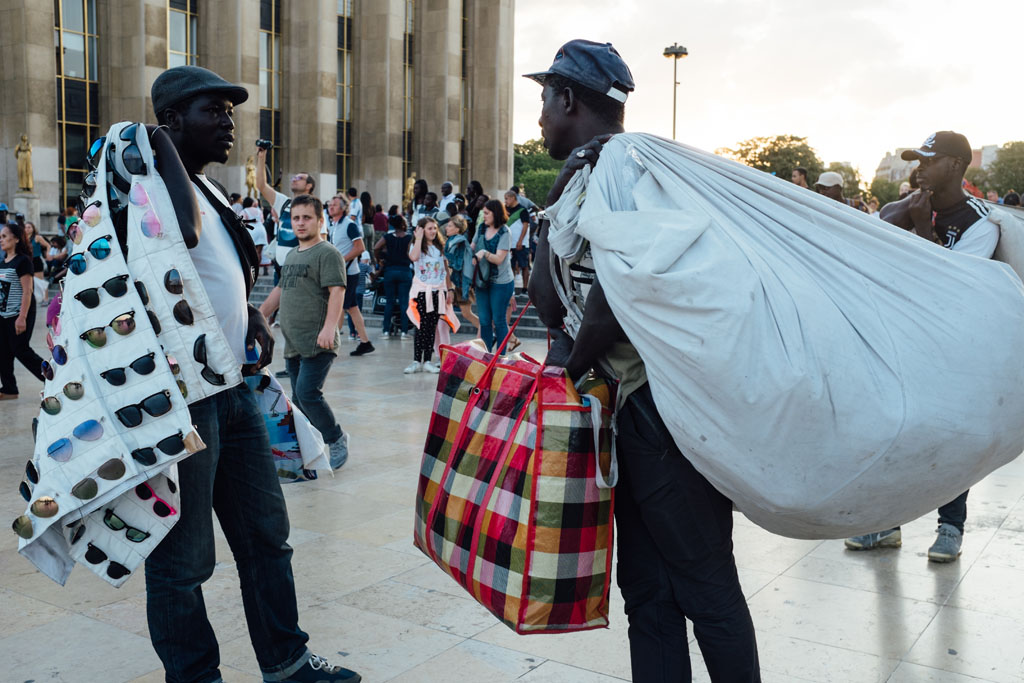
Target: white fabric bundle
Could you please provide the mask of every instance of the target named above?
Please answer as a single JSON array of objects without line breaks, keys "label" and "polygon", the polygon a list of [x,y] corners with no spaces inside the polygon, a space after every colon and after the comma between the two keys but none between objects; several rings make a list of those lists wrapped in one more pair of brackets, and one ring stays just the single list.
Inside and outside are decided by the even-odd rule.
[{"label": "white fabric bundle", "polygon": [[1024,450],[1024,286],[1005,264],[951,252],[843,205],[763,173],[695,149],[647,135],[622,134],[607,143],[593,172],[577,175],[551,210],[553,249],[567,259],[583,239],[589,240],[598,274],[615,315],[644,360],[658,409],[681,449],[703,475],[753,521],[773,532],[800,538],[840,537],[884,529],[933,511]]}]

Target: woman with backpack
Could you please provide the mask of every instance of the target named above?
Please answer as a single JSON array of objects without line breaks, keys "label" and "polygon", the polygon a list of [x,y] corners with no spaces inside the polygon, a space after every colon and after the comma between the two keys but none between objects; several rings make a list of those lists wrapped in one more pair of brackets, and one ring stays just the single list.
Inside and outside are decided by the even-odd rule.
[{"label": "woman with backpack", "polygon": [[472,283],[474,269],[473,250],[467,235],[468,224],[464,216],[458,213],[446,223],[445,255],[448,262],[452,286],[454,290],[453,305],[480,333],[480,319],[472,312],[472,305],[477,302]]}]

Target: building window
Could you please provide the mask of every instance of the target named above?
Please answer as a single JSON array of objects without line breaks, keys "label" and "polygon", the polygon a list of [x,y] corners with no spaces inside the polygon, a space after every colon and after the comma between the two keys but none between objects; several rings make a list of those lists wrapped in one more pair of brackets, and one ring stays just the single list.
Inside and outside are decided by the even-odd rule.
[{"label": "building window", "polygon": [[195,65],[197,60],[197,8],[198,0],[168,0],[168,68],[186,65]]},{"label": "building window", "polygon": [[75,205],[81,192],[83,179],[88,171],[86,156],[90,142],[99,136],[98,88],[96,11],[95,0],[55,0],[55,34],[58,146],[58,176],[62,206]]},{"label": "building window", "polygon": [[259,65],[259,138],[273,140],[274,146],[269,150],[267,162],[271,176],[267,181],[272,184],[276,183],[281,171],[281,126],[280,101],[282,76],[281,71],[281,0],[260,0]]},{"label": "building window", "polygon": [[462,32],[461,37],[461,78],[460,131],[459,174],[459,190],[464,193],[468,184],[467,151],[466,133],[468,122],[469,103],[468,92],[468,39],[469,31],[468,0],[462,0],[461,21]]},{"label": "building window", "polygon": [[336,144],[337,164],[336,168],[338,192],[342,193],[350,184],[351,178],[352,137],[351,133],[352,55],[352,0],[338,0],[337,7],[338,36],[337,43],[337,136]]},{"label": "building window", "polygon": [[405,25],[403,63],[404,74],[403,89],[404,112],[403,119],[403,142],[402,169],[403,179],[407,179],[411,176],[413,168],[413,127],[414,105],[414,58],[415,0],[405,0]]}]

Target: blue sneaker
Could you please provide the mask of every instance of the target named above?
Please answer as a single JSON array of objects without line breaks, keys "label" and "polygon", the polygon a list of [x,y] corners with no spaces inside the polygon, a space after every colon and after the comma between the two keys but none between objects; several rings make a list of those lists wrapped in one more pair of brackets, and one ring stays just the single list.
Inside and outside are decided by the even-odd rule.
[{"label": "blue sneaker", "polygon": [[847,548],[853,550],[872,550],[878,548],[900,548],[902,544],[901,529],[893,529],[880,532],[871,533],[846,539],[844,543]]},{"label": "blue sneaker", "polygon": [[313,654],[306,664],[281,683],[360,683],[362,677],[358,673],[336,665],[332,666],[323,658]]},{"label": "blue sneaker", "polygon": [[348,445],[349,435],[344,432],[341,437],[335,441],[329,444],[329,460],[332,470],[338,470],[346,463],[348,456]]},{"label": "blue sneaker", "polygon": [[962,537],[962,532],[951,524],[943,523],[937,529],[937,538],[934,544],[928,549],[927,556],[930,561],[943,563],[956,561],[961,553]]}]

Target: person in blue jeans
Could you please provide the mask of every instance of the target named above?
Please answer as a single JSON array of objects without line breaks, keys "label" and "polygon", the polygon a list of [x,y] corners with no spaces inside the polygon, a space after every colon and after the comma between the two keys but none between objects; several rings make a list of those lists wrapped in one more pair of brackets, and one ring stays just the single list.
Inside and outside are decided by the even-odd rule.
[{"label": "person in blue jeans", "polygon": [[483,208],[483,224],[474,241],[474,264],[488,272],[486,287],[477,286],[477,303],[481,337],[489,350],[494,350],[495,344],[499,345],[496,353],[502,353],[508,330],[506,312],[514,292],[514,276],[511,265],[510,236],[506,225],[507,217],[504,204],[497,200],[488,200]]},{"label": "person in blue jeans", "polygon": [[385,234],[374,246],[373,250],[378,262],[383,263],[382,281],[384,290],[387,297],[383,320],[383,338],[390,337],[392,314],[397,313],[400,317],[401,338],[406,339],[411,324],[405,311],[405,304],[408,300],[413,278],[412,263],[407,255],[413,236],[407,232],[405,219],[401,214],[395,214],[388,218],[389,227],[394,231]]},{"label": "person in blue jeans", "polygon": [[[214,511],[234,556],[249,633],[263,680],[284,683],[359,683],[359,673],[331,664],[307,649],[308,635],[299,628],[287,513],[264,420],[251,389],[243,382],[189,405],[191,419],[206,447],[177,463],[181,503],[177,523],[148,557],[145,566],[149,635],[170,683],[221,683],[219,648],[207,614],[201,585],[212,576],[216,562],[213,522]],[[246,303],[256,259],[224,216],[232,213],[225,197],[219,211],[197,186],[208,163],[226,163],[231,149],[233,107],[249,98],[246,90],[201,67],[183,66],[164,71],[152,85],[152,102],[160,126],[179,154],[161,152],[160,172],[177,204],[190,206],[179,214],[179,223],[201,282],[218,295],[210,299],[239,365],[245,361],[246,351],[258,343],[261,355],[255,366],[264,367],[272,361],[274,338],[262,313]],[[201,220],[201,232],[186,218]]]}]

